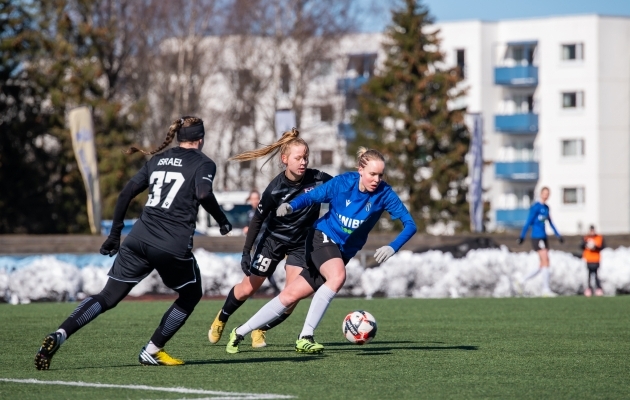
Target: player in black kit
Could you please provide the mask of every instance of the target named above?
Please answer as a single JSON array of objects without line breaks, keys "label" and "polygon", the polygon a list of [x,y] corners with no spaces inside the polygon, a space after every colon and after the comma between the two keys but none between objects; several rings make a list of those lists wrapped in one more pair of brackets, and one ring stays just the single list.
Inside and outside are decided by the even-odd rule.
[{"label": "player in black kit", "polygon": [[[104,288],[99,294],[86,298],[60,326],[58,330],[46,336],[35,358],[36,369],[48,370],[52,358],[64,341],[77,331],[102,313],[115,307],[131,290],[135,285],[156,269],[165,284],[179,294],[178,298],[165,314],[147,345],[143,347],[139,355],[139,362],[144,365],[183,365],[184,361],[173,358],[164,351],[163,347],[184,324],[203,295],[198,265],[192,253],[193,237],[199,204],[203,206],[219,223],[221,234],[225,235],[233,228],[219,206],[212,190],[212,185],[216,172],[216,164],[200,151],[204,143],[203,121],[195,117],[184,117],[173,122],[162,145],[149,153],[133,147],[128,150],[128,154],[139,151],[149,155],[158,153],[170,144],[176,134],[179,145],[151,158],[135,176],[128,182],[120,194],[115,208],[111,233],[100,249],[101,254],[112,256],[118,254],[108,274],[109,278]],[[120,240],[124,217],[131,200],[149,187],[150,191],[143,213],[121,245]]]},{"label": "player in black kit", "polygon": [[[217,343],[220,339],[228,318],[254,293],[259,289],[264,281],[273,274],[279,262],[287,256],[285,268],[287,285],[296,278],[306,266],[305,253],[305,241],[309,229],[319,217],[320,205],[316,204],[284,217],[277,217],[275,211],[279,205],[297,197],[332,179],[330,175],[314,169],[308,169],[309,148],[306,142],[299,137],[299,131],[294,128],[286,133],[275,143],[260,149],[242,153],[229,159],[240,161],[253,160],[270,154],[274,156],[279,153],[281,162],[287,168],[274,178],[264,192],[249,226],[242,254],[241,267],[246,275],[241,282],[233,287],[209,329],[208,336],[211,343]],[[259,329],[252,331],[252,347],[266,347],[265,332],[284,321],[293,312],[293,306],[274,321]],[[261,235],[252,258],[251,250],[259,232]],[[264,222],[268,225],[260,232]]]}]

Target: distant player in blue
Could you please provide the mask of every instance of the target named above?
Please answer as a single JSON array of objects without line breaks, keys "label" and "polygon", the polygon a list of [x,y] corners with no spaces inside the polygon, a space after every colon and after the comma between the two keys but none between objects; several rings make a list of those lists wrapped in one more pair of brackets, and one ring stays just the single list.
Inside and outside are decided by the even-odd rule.
[{"label": "distant player in blue", "polygon": [[368,234],[378,221],[383,212],[387,211],[393,220],[400,219],[404,226],[403,231],[388,245],[377,249],[374,256],[377,262],[382,263],[395,254],[416,232],[416,225],[408,211],[391,187],[382,180],[385,166],[384,157],[378,151],[361,148],[358,153],[358,172],[349,172],[336,177],[322,185],[288,203],[282,203],[277,209],[277,215],[282,216],[313,204],[322,203],[329,203],[329,211],[315,222],[306,240],[307,268],[278,295],[264,306],[246,323],[232,331],[226,349],[230,353],[238,352],[238,345],[248,333],[274,320],[280,316],[295,303],[315,293],[308,312],[304,326],[296,342],[296,351],[308,353],[321,353],[324,347],[313,339],[314,332],[330,303],[344,284],[346,277],[345,265],[366,243]]},{"label": "distant player in blue", "polygon": [[543,288],[542,292],[543,296],[554,296],[555,294],[550,290],[549,283],[549,269],[548,242],[546,230],[546,223],[547,221],[562,244],[563,239],[552,222],[549,211],[549,206],[545,203],[549,197],[550,192],[548,187],[542,187],[540,194],[540,201],[533,204],[530,209],[526,223],[517,242],[521,244],[524,240],[531,225],[532,228],[531,239],[533,249],[538,252],[540,259],[540,267],[529,273],[524,279],[517,283],[517,290],[522,293],[522,287],[526,281],[533,278],[541,271],[543,275]]}]

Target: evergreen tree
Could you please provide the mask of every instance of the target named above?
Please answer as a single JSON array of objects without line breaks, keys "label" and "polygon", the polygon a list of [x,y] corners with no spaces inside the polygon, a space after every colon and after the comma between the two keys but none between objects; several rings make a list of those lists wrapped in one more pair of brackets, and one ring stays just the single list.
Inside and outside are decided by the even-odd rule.
[{"label": "evergreen tree", "polygon": [[458,68],[446,68],[443,64],[444,55],[440,51],[439,31],[430,27],[433,21],[427,8],[418,0],[405,0],[402,8],[392,12],[392,24],[387,29],[384,47],[387,57],[381,69],[363,87],[359,95],[359,109],[354,122],[358,137],[348,148],[353,154],[360,145],[381,151],[387,159],[386,180],[406,198],[420,230],[434,224],[455,222],[458,230],[469,230],[469,213],[466,198],[467,189],[465,181],[468,171],[465,156],[469,149],[470,135],[464,123],[465,108],[456,107],[457,99],[466,93],[458,85],[462,78]]},{"label": "evergreen tree", "polygon": [[[114,24],[118,16],[102,12],[98,5],[116,3],[81,0],[44,0],[26,3],[0,0],[0,14],[7,18],[0,18],[0,47],[13,50],[3,53],[3,66],[0,70],[0,84],[5,94],[0,100],[2,119],[0,139],[0,189],[0,205],[3,209],[0,232],[11,233],[89,233],[85,189],[74,155],[66,119],[67,110],[80,105],[89,105],[93,111],[104,218],[111,218],[118,193],[143,162],[142,155],[127,156],[120,152],[130,145],[143,120],[143,102],[123,97],[117,86],[117,79],[126,72],[119,53],[128,54],[130,50],[116,42],[120,24]],[[138,216],[142,200],[133,202],[129,214]]]}]

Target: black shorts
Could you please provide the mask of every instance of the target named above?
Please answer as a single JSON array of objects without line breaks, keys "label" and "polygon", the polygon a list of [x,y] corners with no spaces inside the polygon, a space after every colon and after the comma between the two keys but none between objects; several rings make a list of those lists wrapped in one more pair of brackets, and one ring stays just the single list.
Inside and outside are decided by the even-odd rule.
[{"label": "black shorts", "polygon": [[311,287],[316,290],[327,281],[319,271],[321,267],[325,262],[335,258],[341,258],[345,266],[350,260],[343,256],[337,244],[335,243],[322,232],[315,229],[311,229],[306,240],[306,248],[307,268],[302,271],[300,275],[305,278]]},{"label": "black shorts", "polygon": [[196,282],[201,279],[199,269],[196,260],[192,254],[188,257],[184,258],[178,257],[172,254],[146,244],[131,236],[127,236],[120,247],[119,252],[112,267],[108,273],[109,277],[115,280],[131,283],[137,283],[148,276],[156,268],[165,285],[174,290],[179,289],[187,284]]},{"label": "black shorts", "polygon": [[531,241],[533,250],[536,251],[540,250],[549,249],[548,243],[548,239],[544,238],[545,239],[540,239],[532,238]]},{"label": "black shorts", "polygon": [[306,267],[304,242],[300,242],[288,245],[274,238],[266,231],[260,238],[255,250],[250,270],[253,275],[264,277],[271,277],[275,271],[278,264],[287,256],[286,265],[290,265],[304,268]]},{"label": "black shorts", "polygon": [[599,269],[600,265],[600,263],[587,263],[587,269],[591,272],[595,272]]}]

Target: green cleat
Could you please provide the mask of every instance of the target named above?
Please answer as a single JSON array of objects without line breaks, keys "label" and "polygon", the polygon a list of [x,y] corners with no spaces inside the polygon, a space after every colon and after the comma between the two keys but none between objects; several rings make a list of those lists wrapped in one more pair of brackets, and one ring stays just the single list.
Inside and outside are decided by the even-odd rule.
[{"label": "green cleat", "polygon": [[235,328],[231,331],[230,335],[229,340],[226,346],[226,352],[231,354],[235,354],[239,352],[238,347],[239,343],[245,338],[243,336],[236,333],[236,328]]},{"label": "green cleat", "polygon": [[320,353],[324,351],[324,346],[318,343],[314,340],[313,336],[306,336],[299,338],[296,342],[296,347],[295,345],[296,352],[309,353]]}]

